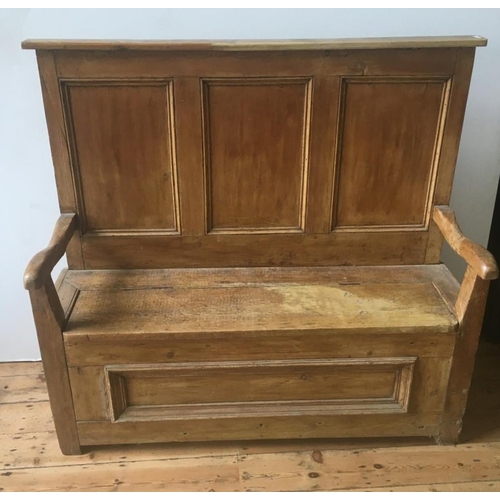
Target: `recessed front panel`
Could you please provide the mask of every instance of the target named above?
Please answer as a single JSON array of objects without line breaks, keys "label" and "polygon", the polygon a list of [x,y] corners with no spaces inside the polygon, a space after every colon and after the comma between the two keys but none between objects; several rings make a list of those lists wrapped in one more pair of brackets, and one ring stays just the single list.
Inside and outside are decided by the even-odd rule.
[{"label": "recessed front panel", "polygon": [[73,143],[73,167],[77,194],[86,231],[111,232],[115,231],[136,232],[150,231],[159,232],[174,232],[178,230],[176,200],[176,176],[172,134],[171,91],[169,82],[145,84],[130,84],[109,83],[66,85],[67,124]]},{"label": "recessed front panel", "polygon": [[390,413],[406,413],[416,357],[402,358],[274,361],[231,362],[213,363],[180,363],[152,365],[146,368],[139,365],[111,366],[106,368],[109,403],[113,419],[183,418],[210,417],[215,418],[246,415],[264,415],[274,411],[279,414],[305,413],[309,414]]},{"label": "recessed front panel", "polygon": [[334,210],[333,225],[334,229],[348,228],[359,229],[423,228],[427,221],[427,208],[432,199],[436,154],[440,140],[443,102],[446,88],[445,82],[433,80],[373,79],[362,78],[345,81],[343,91],[343,109],[339,130],[339,148],[336,189],[334,195]]},{"label": "recessed front panel", "polygon": [[310,86],[309,80],[299,79],[229,79],[225,80],[207,80],[203,83],[205,136],[204,141],[207,199],[207,232],[301,231],[304,227],[305,198],[307,178],[307,157],[309,126]]}]

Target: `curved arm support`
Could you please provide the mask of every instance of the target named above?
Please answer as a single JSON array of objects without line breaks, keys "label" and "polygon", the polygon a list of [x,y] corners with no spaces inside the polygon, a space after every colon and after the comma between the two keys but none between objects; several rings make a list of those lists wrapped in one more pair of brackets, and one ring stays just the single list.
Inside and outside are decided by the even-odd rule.
[{"label": "curved arm support", "polygon": [[71,238],[78,227],[76,214],[62,214],[57,221],[53,233],[52,237],[47,247],[35,255],[30,261],[24,273],[24,287],[29,290],[41,288],[45,284],[51,273],[54,267],[64,254]]},{"label": "curved arm support", "polygon": [[497,278],[499,274],[498,267],[494,257],[487,249],[465,237],[459,227],[453,210],[447,206],[434,206],[433,219],[439,228],[445,239],[452,249],[465,260],[468,265],[478,276],[484,280],[493,280]]}]

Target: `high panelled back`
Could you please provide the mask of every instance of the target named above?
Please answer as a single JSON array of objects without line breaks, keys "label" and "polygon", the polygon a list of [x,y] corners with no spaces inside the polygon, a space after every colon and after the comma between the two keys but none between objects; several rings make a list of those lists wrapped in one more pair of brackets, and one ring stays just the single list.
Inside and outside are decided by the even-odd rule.
[{"label": "high panelled back", "polygon": [[81,229],[67,251],[71,268],[147,268],[184,267],[417,264],[438,262],[442,240],[430,219],[431,206],[449,201],[475,48],[445,48],[341,50],[198,51],[192,48],[164,50],[37,50],[62,213],[78,212]]}]

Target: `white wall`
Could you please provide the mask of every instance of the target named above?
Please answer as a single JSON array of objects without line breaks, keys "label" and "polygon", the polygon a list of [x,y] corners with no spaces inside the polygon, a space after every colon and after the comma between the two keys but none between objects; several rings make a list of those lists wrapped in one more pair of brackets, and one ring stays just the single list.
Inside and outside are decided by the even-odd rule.
[{"label": "white wall", "polygon": [[[260,38],[318,38],[476,34],[489,38],[488,48],[478,48],[451,205],[456,211],[464,231],[480,243],[486,245],[500,169],[500,10],[370,10],[366,9],[324,10],[195,10],[117,10],[99,9],[77,10],[4,10],[0,11],[0,170],[0,360],[39,359],[39,352],[27,294],[22,287],[22,275],[29,258],[46,244],[58,214],[57,199],[34,52],[20,50],[20,42],[26,38],[123,38],[133,39]],[[451,253],[445,251],[444,259],[459,277],[463,269]]]}]

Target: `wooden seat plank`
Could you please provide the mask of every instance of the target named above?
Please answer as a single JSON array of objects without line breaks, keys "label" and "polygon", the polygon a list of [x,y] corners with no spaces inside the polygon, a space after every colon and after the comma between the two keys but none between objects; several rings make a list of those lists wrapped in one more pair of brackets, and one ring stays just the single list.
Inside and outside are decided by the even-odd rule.
[{"label": "wooden seat plank", "polygon": [[332,269],[315,271],[309,279],[305,270],[300,273],[284,269],[274,272],[263,281],[264,271],[249,269],[244,271],[227,269],[206,271],[201,273],[191,270],[177,270],[173,279],[169,280],[165,270],[166,282],[162,285],[156,273],[140,274],[124,271],[120,273],[93,271],[90,278],[98,283],[97,289],[85,289],[80,292],[65,330],[66,337],[128,333],[168,333],[275,331],[285,330],[308,331],[358,331],[362,333],[388,333],[421,332],[448,333],[456,331],[457,321],[431,280],[422,278],[420,282],[398,282],[397,277],[385,283],[375,282],[373,275],[385,273],[383,269],[367,272],[368,280],[364,282],[362,270],[358,269],[355,279],[349,279],[349,273],[339,274],[331,282]]}]

